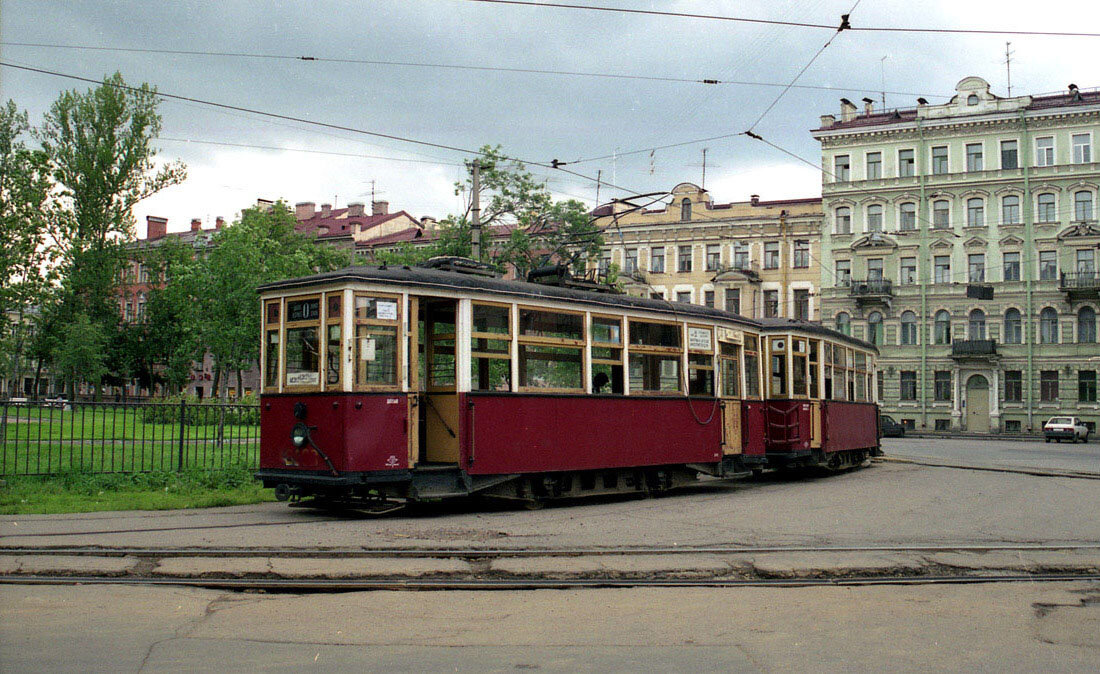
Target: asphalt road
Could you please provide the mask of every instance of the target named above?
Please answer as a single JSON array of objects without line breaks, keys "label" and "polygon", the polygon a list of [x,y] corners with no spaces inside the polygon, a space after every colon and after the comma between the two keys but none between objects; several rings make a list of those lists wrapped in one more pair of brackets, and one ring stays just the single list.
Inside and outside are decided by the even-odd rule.
[{"label": "asphalt road", "polygon": [[1012,671],[1079,672],[1100,670],[1100,586],[1094,583],[839,588],[641,589],[546,590],[517,592],[388,592],[294,595],[238,594],[196,589],[113,586],[0,586],[0,672],[266,671],[720,671],[751,672]]},{"label": "asphalt road", "polygon": [[1092,472],[1100,475],[1100,443],[1047,443],[1043,441],[919,438],[883,438],[883,449],[889,456],[991,467],[1026,468]]}]

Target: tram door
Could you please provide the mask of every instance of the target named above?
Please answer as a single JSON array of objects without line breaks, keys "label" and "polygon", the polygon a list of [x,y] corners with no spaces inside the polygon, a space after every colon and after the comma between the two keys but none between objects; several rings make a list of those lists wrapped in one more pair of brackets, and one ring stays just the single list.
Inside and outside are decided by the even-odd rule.
[{"label": "tram door", "polygon": [[723,454],[738,454],[742,452],[742,432],[740,394],[741,383],[740,360],[740,345],[726,342],[720,342],[720,365],[723,431]]},{"label": "tram door", "polygon": [[457,463],[459,459],[459,407],[457,390],[456,339],[457,299],[419,298],[418,334],[421,342],[419,346],[422,353],[419,382],[421,432],[419,453],[421,460],[430,463]]}]

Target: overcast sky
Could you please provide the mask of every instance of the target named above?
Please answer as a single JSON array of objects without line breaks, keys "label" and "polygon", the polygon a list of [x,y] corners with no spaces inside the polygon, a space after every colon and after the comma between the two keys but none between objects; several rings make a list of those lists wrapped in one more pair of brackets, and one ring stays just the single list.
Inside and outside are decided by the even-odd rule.
[{"label": "overcast sky", "polygon": [[[755,122],[781,91],[776,87],[676,82],[208,55],[173,55],[21,46],[16,43],[180,50],[499,67],[784,84],[790,81],[831,36],[828,30],[445,0],[361,0],[267,3],[250,0],[198,2],[0,0],[0,60],[98,79],[118,69],[129,84],[148,82],[163,92],[464,148],[498,143],[511,155],[539,162],[570,161],[743,131]],[[193,216],[210,226],[217,215],[233,218],[257,198],[334,203],[370,202],[373,179],[378,198],[416,215],[444,216],[462,207],[451,185],[462,177],[465,154],[165,100],[159,157],[185,161],[190,178],[142,203],[135,213],[142,234],[147,214],[169,217],[169,230],[184,230]],[[1013,94],[1053,92],[1073,82],[1084,88],[1100,86],[1100,39],[843,32],[798,81],[842,90],[791,89],[754,131],[796,154],[816,162],[819,148],[809,133],[823,114],[839,112],[839,97],[881,99],[882,75],[888,107],[912,107],[918,94],[942,103],[963,77],[976,74],[991,82],[995,94],[1006,95],[1005,40],[1011,39]],[[718,202],[820,195],[820,172],[744,136],[575,164],[572,169],[638,192],[665,190],[682,181],[700,182],[702,148],[708,148],[706,186]],[[1036,2],[963,0],[907,1],[863,0],[852,14],[852,25],[1095,31],[1100,24],[1100,3],[1071,0]],[[589,4],[835,24],[854,0],[677,1],[579,0]],[[0,99],[12,99],[37,122],[62,89],[88,89],[89,84],[0,67]],[[594,182],[536,166],[557,196],[595,202]],[[600,200],[624,194],[604,186]]]}]

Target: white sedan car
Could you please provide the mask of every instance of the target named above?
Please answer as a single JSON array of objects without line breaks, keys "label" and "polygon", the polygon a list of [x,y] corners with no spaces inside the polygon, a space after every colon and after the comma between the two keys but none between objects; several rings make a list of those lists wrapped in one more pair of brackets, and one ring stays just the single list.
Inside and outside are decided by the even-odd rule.
[{"label": "white sedan car", "polygon": [[1063,439],[1068,439],[1074,442],[1078,441],[1087,442],[1089,431],[1088,427],[1079,418],[1066,416],[1060,416],[1049,419],[1043,427],[1044,434],[1046,442],[1050,442],[1053,438],[1059,442]]}]

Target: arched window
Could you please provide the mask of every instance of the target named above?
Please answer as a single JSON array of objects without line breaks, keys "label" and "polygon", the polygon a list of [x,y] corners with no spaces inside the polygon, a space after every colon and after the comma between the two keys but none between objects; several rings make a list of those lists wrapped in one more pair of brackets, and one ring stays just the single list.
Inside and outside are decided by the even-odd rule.
[{"label": "arched window", "polygon": [[1056,206],[1055,195],[1051,193],[1043,193],[1038,195],[1037,200],[1037,222],[1056,222]]},{"label": "arched window", "polygon": [[967,227],[981,227],[985,225],[984,214],[984,200],[981,198],[972,198],[967,200]]},{"label": "arched window", "polygon": [[1078,313],[1078,337],[1077,341],[1080,343],[1095,343],[1097,335],[1096,330],[1096,311],[1090,307],[1086,306],[1080,309]]},{"label": "arched window", "polygon": [[950,203],[946,200],[938,200],[933,202],[933,220],[932,227],[940,229],[950,227]]},{"label": "arched window", "polygon": [[692,204],[688,198],[684,198],[681,203],[681,213],[680,217],[681,221],[689,221],[692,216]]},{"label": "arched window", "polygon": [[1004,343],[1009,344],[1022,344],[1022,323],[1020,311],[1014,308],[1010,308],[1005,311],[1004,318]]},{"label": "arched window", "polygon": [[916,338],[917,332],[917,323],[916,314],[911,311],[904,311],[901,316],[901,345],[914,345],[918,342]]},{"label": "arched window", "polygon": [[1002,224],[1020,224],[1020,197],[1016,195],[1007,195],[1002,198]]},{"label": "arched window", "polygon": [[876,311],[868,315],[868,336],[867,340],[873,344],[877,345],[881,345],[883,341],[883,318],[881,313]]},{"label": "arched window", "polygon": [[1093,219],[1093,194],[1089,191],[1079,191],[1074,194],[1075,217],[1075,221],[1089,221]]},{"label": "arched window", "polygon": [[1054,308],[1046,307],[1040,313],[1040,343],[1051,344],[1058,343],[1058,317],[1057,312]]},{"label": "arched window", "polygon": [[934,340],[936,345],[944,345],[950,343],[950,336],[951,320],[949,312],[945,310],[940,310],[935,314],[934,327]]},{"label": "arched window", "polygon": [[911,202],[907,202],[900,205],[899,214],[899,226],[900,230],[909,231],[916,229],[916,204]]},{"label": "arched window", "polygon": [[971,340],[984,340],[986,332],[986,317],[983,311],[979,309],[974,309],[969,314],[968,337]]},{"label": "arched window", "polygon": [[836,330],[846,335],[851,335],[851,330],[850,317],[848,313],[843,312],[836,315]]},{"label": "arched window", "polygon": [[871,232],[881,232],[883,227],[883,207],[880,205],[870,205],[867,209],[867,223],[866,231]]},{"label": "arched window", "polygon": [[979,100],[978,96],[975,94],[970,94],[967,99],[967,106],[973,106],[978,104]]},{"label": "arched window", "polygon": [[841,207],[836,209],[835,228],[835,233],[840,234],[851,234],[851,209],[847,207]]}]

